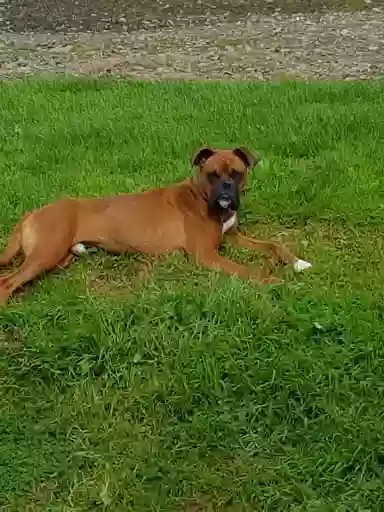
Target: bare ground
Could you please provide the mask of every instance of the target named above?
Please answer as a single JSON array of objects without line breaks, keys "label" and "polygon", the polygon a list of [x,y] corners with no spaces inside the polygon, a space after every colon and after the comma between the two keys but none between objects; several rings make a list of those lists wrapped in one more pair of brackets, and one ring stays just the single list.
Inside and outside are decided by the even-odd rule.
[{"label": "bare ground", "polygon": [[286,1],[280,0],[219,0],[186,2],[179,0],[144,0],[130,4],[122,0],[77,1],[63,0],[46,0],[40,3],[33,0],[0,0],[0,76],[6,78],[35,73],[99,74],[116,73],[132,79],[207,79],[282,79],[286,78],[323,79],[363,79],[384,75],[384,9],[377,3],[366,0],[331,1],[307,0]]}]

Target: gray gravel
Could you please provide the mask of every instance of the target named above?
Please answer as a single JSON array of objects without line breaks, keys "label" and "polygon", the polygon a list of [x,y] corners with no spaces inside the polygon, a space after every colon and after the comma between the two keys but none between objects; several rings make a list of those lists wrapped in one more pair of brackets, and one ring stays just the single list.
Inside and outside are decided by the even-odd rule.
[{"label": "gray gravel", "polygon": [[220,12],[201,19],[201,15],[191,13],[185,18],[163,21],[161,26],[151,22],[143,29],[144,20],[141,16],[141,24],[130,25],[123,28],[98,31],[79,31],[79,27],[64,25],[63,31],[58,29],[54,32],[30,30],[21,33],[15,24],[10,22],[9,7],[5,0],[0,0],[3,12],[0,16],[7,27],[14,28],[0,34],[0,76],[4,78],[36,73],[85,74],[102,74],[115,73],[133,79],[285,79],[289,78],[320,79],[363,79],[384,75],[384,8],[375,7],[363,10],[331,12],[327,11],[302,13],[277,11],[254,14],[239,11],[238,16]]},{"label": "gray gravel", "polygon": [[89,32],[98,32],[107,30],[132,32],[141,29],[157,29],[167,27],[189,27],[195,25],[211,25],[217,16],[231,22],[242,20],[250,15],[273,13],[277,11],[284,13],[313,12],[323,12],[331,9],[335,10],[346,9],[354,11],[371,8],[382,5],[382,0],[188,0],[98,0],[1,0],[3,14],[0,18],[0,32],[4,29],[20,32],[28,31],[37,32]]}]

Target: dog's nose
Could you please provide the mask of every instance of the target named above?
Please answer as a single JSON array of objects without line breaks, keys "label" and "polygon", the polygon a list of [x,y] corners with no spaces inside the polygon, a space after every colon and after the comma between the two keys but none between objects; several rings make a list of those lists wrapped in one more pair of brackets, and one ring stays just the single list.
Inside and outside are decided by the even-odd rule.
[{"label": "dog's nose", "polygon": [[230,181],[224,181],[223,184],[223,189],[226,190],[230,189],[232,186],[232,182]]}]

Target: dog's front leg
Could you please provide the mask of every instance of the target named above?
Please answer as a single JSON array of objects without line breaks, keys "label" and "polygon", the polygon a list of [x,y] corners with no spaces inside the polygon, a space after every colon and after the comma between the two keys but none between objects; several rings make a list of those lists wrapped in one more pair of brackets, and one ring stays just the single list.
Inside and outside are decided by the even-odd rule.
[{"label": "dog's front leg", "polygon": [[271,255],[276,260],[285,264],[291,264],[296,272],[300,272],[313,266],[310,262],[300,259],[289,249],[285,245],[272,242],[253,239],[242,234],[239,231],[235,230],[228,233],[228,238],[239,247],[252,250],[258,250]]},{"label": "dog's front leg", "polygon": [[217,253],[218,252],[205,252],[194,255],[197,263],[206,268],[222,271],[228,275],[239,277],[245,279],[250,279],[265,283],[279,283],[280,280],[272,276],[268,276],[247,265],[240,264]]}]

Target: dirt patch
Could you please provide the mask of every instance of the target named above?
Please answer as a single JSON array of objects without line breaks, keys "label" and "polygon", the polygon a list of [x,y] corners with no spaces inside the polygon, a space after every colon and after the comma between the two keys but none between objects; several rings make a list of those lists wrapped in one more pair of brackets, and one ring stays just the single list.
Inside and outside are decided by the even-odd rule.
[{"label": "dirt patch", "polygon": [[102,269],[101,268],[93,270],[87,278],[87,285],[90,291],[99,295],[114,297],[129,295],[136,292],[143,283],[152,275],[154,267],[157,263],[156,259],[144,258],[134,262],[130,267],[128,272],[115,269],[114,270]]},{"label": "dirt patch", "polygon": [[0,326],[0,350],[8,353],[20,352],[24,347],[25,337],[25,333],[20,329],[15,327],[7,326]]},{"label": "dirt patch", "polygon": [[252,507],[248,505],[242,504],[229,504],[225,502],[226,500],[214,499],[216,500],[209,499],[208,497],[204,497],[194,501],[185,505],[180,512],[252,512],[257,512],[259,508]]}]

